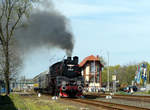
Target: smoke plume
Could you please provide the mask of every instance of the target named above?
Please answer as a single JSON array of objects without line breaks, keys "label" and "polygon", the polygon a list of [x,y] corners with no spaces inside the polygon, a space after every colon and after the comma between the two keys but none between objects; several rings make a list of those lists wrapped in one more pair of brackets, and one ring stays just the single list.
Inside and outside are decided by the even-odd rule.
[{"label": "smoke plume", "polygon": [[[15,34],[16,37],[20,45],[20,49],[26,52],[30,50],[38,49],[39,48],[44,46],[48,46],[51,48],[56,47],[65,50],[67,55],[70,57],[74,46],[73,43],[74,42],[72,33],[70,32],[69,27],[68,21],[66,17],[62,15],[58,12],[53,9],[49,11],[41,10],[39,10],[33,11],[29,19],[25,20],[24,23],[23,27],[18,29]],[[46,5],[48,5],[47,3]]]}]

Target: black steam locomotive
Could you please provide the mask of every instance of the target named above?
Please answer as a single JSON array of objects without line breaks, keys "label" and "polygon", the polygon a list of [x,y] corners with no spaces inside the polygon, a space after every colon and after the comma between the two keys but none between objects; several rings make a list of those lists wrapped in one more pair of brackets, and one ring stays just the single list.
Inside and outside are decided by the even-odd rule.
[{"label": "black steam locomotive", "polygon": [[76,56],[72,58],[70,57],[60,62],[58,62],[49,67],[49,72],[46,74],[40,75],[38,78],[38,88],[36,88],[34,89],[40,92],[46,93],[50,93],[52,95],[64,97],[75,97],[82,96],[82,94],[84,83],[84,79],[82,75],[81,74],[81,69],[78,64],[78,57]]}]

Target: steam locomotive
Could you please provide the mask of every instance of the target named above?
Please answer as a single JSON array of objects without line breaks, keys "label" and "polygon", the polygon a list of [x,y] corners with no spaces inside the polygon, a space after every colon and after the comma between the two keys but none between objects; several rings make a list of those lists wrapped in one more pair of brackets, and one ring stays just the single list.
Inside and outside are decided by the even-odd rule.
[{"label": "steam locomotive", "polygon": [[76,56],[72,57],[68,57],[62,61],[56,63],[49,67],[49,71],[45,74],[40,75],[36,78],[34,79],[37,79],[38,87],[34,89],[36,90],[34,91],[38,91],[44,93],[50,93],[52,95],[63,97],[78,97],[82,96],[82,93],[84,85],[84,79],[82,75],[81,74],[81,69],[78,64],[78,57]]}]

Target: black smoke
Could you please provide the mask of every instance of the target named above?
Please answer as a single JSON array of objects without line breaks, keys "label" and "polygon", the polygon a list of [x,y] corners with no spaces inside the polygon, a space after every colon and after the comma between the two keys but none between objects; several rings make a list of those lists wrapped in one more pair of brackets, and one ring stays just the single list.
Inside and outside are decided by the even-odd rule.
[{"label": "black smoke", "polygon": [[60,13],[54,10],[54,9],[47,11],[37,9],[39,10],[34,10],[29,18],[23,21],[23,26],[16,31],[15,35],[20,46],[20,49],[26,52],[30,51],[28,50],[33,50],[41,48],[39,47],[47,46],[51,48],[55,47],[58,48],[65,50],[68,56],[71,56],[74,45],[74,41],[73,36],[70,30],[70,27],[68,23],[68,19]]}]

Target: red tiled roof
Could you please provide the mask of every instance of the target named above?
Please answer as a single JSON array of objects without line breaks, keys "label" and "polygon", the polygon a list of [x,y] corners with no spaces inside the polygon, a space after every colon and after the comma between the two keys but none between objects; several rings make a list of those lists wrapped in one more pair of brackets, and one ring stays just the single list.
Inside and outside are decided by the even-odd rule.
[{"label": "red tiled roof", "polygon": [[96,57],[92,55],[87,57],[78,65],[81,67],[83,67],[86,63],[88,61],[100,61],[100,59],[97,55]]}]

